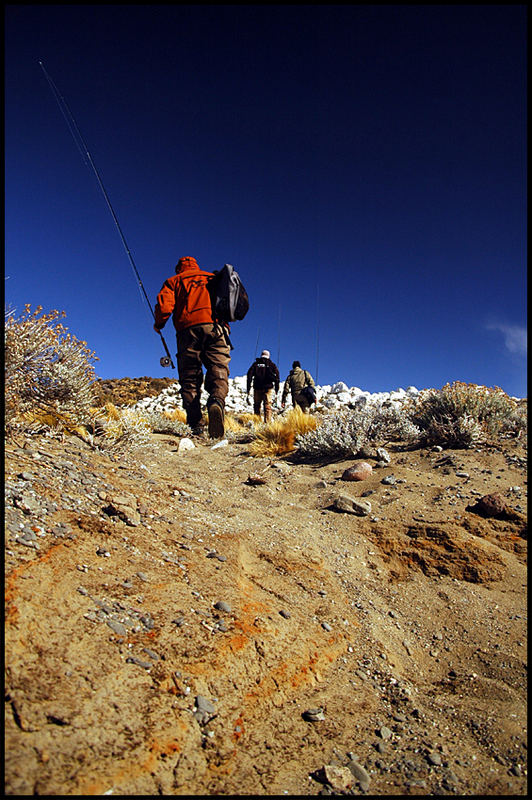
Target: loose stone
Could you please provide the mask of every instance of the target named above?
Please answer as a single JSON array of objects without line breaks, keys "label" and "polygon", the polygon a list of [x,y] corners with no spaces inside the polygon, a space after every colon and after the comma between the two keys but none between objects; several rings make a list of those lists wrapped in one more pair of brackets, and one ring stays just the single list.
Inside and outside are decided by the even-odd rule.
[{"label": "loose stone", "polygon": [[231,606],[227,603],[223,601],[218,601],[213,605],[216,609],[227,613],[231,613]]},{"label": "loose stone", "polygon": [[310,722],[323,721],[325,718],[325,716],[322,708],[312,708],[305,710],[302,714],[303,719]]},{"label": "loose stone", "polygon": [[378,457],[381,462],[390,463],[391,459],[391,458],[387,451],[383,448],[377,448],[376,453]]},{"label": "loose stone", "polygon": [[359,764],[356,760],[351,760],[347,766],[350,771],[355,778],[361,785],[361,786],[366,792],[369,787],[371,781],[370,777],[368,773],[363,766]]},{"label": "loose stone", "polygon": [[356,463],[344,471],[341,477],[342,480],[351,481],[362,481],[372,476],[372,466],[364,461]]},{"label": "loose stone", "polygon": [[128,656],[126,659],[126,663],[133,663],[147,670],[151,668],[152,664],[149,662],[142,661],[142,660],[134,656]]},{"label": "loose stone", "polygon": [[122,624],[113,619],[108,619],[110,620],[106,620],[107,625],[118,635],[126,637],[127,631],[126,627]]},{"label": "loose stone", "polygon": [[143,648],[143,652],[144,652],[152,659],[156,661],[160,659],[160,656],[149,648]]},{"label": "loose stone", "polygon": [[333,504],[333,508],[338,511],[349,513],[359,516],[368,516],[371,512],[371,503],[368,501],[352,498],[346,495],[341,495],[335,499]]},{"label": "loose stone", "polygon": [[322,773],[327,783],[332,789],[334,793],[341,793],[348,792],[353,784],[353,776],[350,770],[346,767],[340,767],[333,765],[327,765],[322,768]]},{"label": "loose stone", "polygon": [[35,476],[31,473],[27,472],[20,472],[17,477],[25,481],[30,481],[35,480]]}]

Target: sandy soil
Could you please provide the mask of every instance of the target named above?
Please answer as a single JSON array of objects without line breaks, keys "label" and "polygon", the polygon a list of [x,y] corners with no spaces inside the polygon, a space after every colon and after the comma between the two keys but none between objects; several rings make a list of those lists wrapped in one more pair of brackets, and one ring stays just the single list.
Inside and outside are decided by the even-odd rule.
[{"label": "sandy soil", "polygon": [[[374,469],[365,481],[346,482],[341,475],[356,459],[324,464],[251,458],[246,442],[212,449],[213,441],[196,438],[194,450],[179,452],[177,438],[155,434],[147,450],[117,461],[74,438],[29,437],[6,444],[5,791],[9,795],[218,794],[527,795],[526,442],[509,439],[471,451],[406,451],[389,445],[390,465]],[[466,508],[492,491],[502,494],[510,510],[501,518],[485,518]],[[370,501],[371,513],[364,517],[333,510],[339,494]],[[394,475],[396,484],[382,484],[386,475]]]}]

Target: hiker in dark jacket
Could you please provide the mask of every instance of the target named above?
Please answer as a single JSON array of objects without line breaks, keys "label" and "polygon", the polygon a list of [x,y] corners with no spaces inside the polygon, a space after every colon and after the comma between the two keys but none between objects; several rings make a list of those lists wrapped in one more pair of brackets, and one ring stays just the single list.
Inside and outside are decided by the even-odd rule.
[{"label": "hiker in dark jacket", "polygon": [[270,352],[264,349],[261,354],[250,367],[247,373],[247,396],[249,401],[249,395],[252,383],[254,390],[253,402],[254,408],[254,414],[260,416],[261,410],[261,406],[264,405],[264,421],[267,423],[271,421],[272,415],[272,403],[278,392],[280,380],[278,367],[270,358]]},{"label": "hiker in dark jacket", "polygon": [[202,415],[200,402],[203,379],[202,365],[206,366],[205,389],[209,395],[207,403],[209,435],[213,438],[222,438],[225,432],[224,421],[225,401],[228,391],[230,344],[228,337],[229,325],[214,321],[207,284],[213,273],[202,270],[193,257],[184,257],[179,259],[174,275],[167,279],[157,297],[154,329],[159,333],[171,315],[176,332],[177,342],[177,363],[183,406],[186,412],[188,425],[199,432]]},{"label": "hiker in dark jacket", "polygon": [[301,391],[307,386],[315,387],[314,381],[310,373],[302,369],[299,361],[294,361],[292,365],[292,369],[286,379],[283,390],[281,402],[282,409],[286,404],[286,400],[289,390],[291,393],[292,402],[294,407],[299,406],[304,412],[308,412],[311,404],[309,400]]}]

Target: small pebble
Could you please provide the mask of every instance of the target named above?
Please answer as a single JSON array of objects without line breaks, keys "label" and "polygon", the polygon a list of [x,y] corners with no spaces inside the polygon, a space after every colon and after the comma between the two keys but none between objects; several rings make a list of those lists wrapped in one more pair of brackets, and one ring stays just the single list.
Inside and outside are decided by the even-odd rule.
[{"label": "small pebble", "polygon": [[310,722],[323,721],[325,718],[322,708],[312,708],[304,711],[302,714],[303,719]]}]

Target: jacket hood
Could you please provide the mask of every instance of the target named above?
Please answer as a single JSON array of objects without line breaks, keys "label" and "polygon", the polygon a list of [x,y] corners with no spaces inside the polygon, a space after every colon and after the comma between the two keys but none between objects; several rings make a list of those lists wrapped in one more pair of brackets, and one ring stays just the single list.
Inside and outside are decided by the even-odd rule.
[{"label": "jacket hood", "polygon": [[176,266],[175,270],[176,274],[179,273],[189,271],[195,271],[199,270],[199,266],[195,258],[189,256],[180,258]]}]

